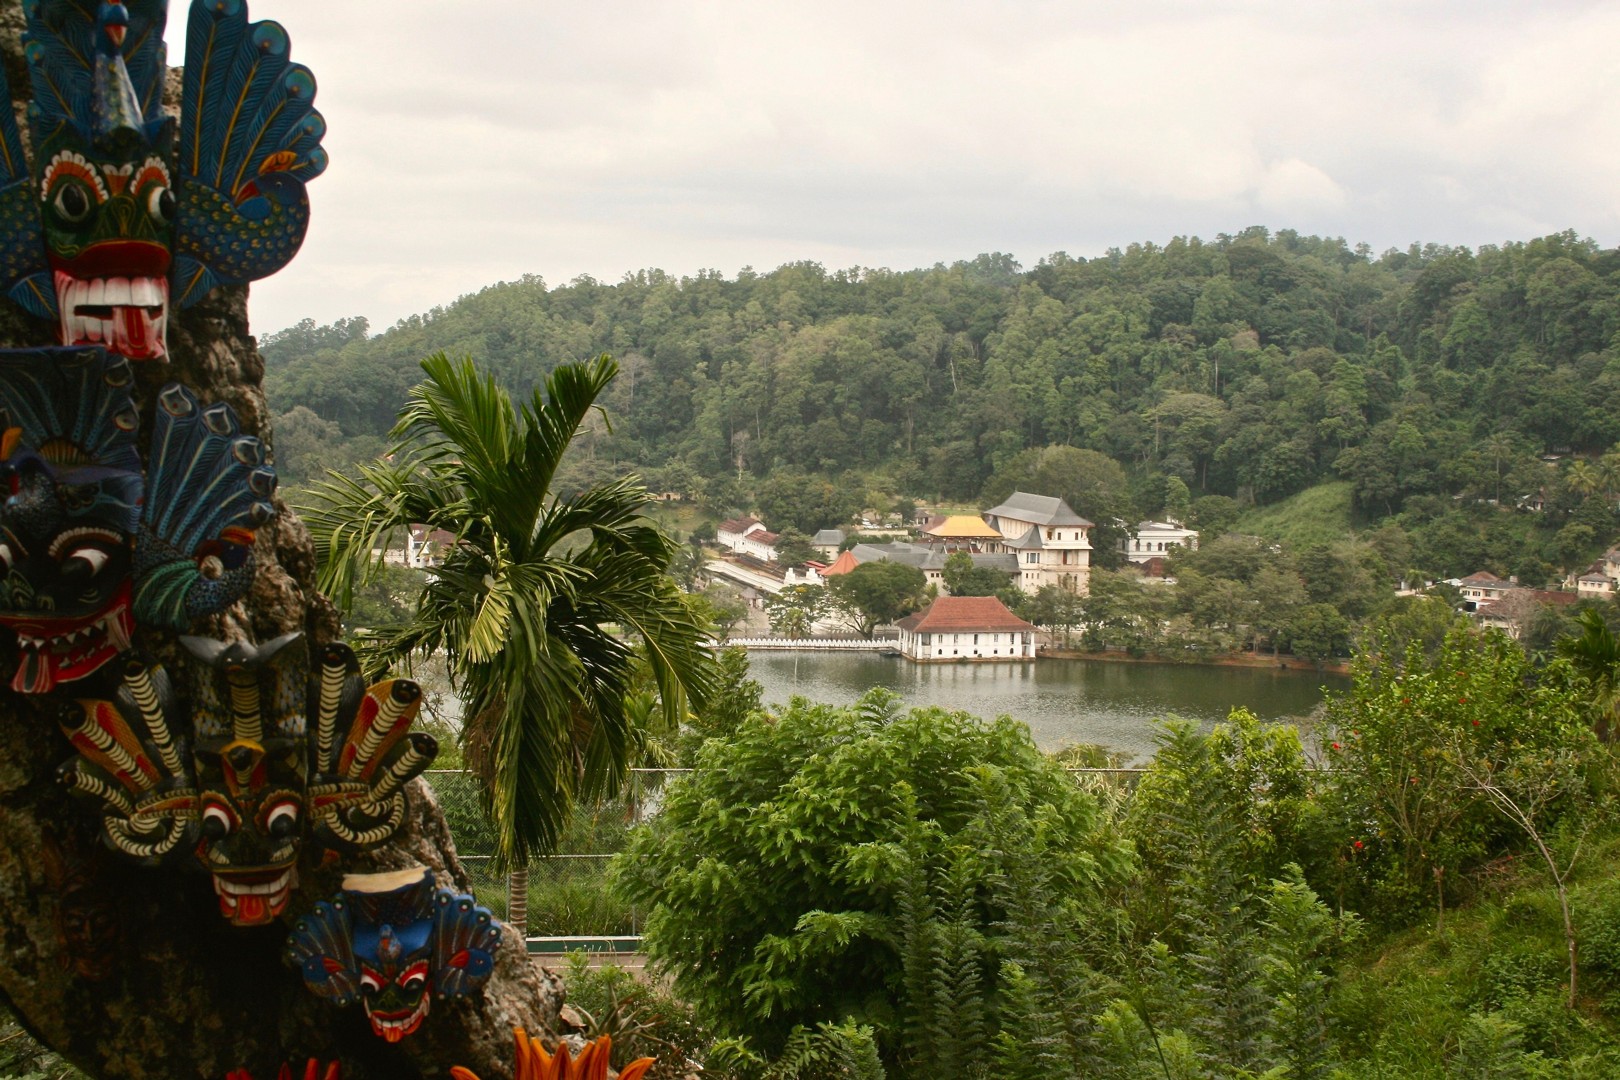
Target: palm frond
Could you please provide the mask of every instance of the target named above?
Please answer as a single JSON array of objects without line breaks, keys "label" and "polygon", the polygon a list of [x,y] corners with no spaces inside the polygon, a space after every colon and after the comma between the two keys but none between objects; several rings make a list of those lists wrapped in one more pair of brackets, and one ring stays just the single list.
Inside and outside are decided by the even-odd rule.
[{"label": "palm frond", "polygon": [[452,531],[458,541],[423,583],[415,615],[407,624],[372,631],[355,644],[369,670],[445,650],[452,682],[463,701],[467,755],[484,778],[501,861],[514,866],[556,843],[574,800],[617,790],[638,740],[636,720],[625,699],[636,677],[638,641],[658,685],[667,725],[679,725],[689,701],[702,704],[716,683],[714,659],[705,647],[706,629],[666,572],[676,544],[643,517],[649,494],[635,478],[624,478],[558,501],[549,490],[560,462],[617,369],[610,357],[558,367],[522,408],[470,362],[436,355],[422,362],[427,379],[413,390],[396,427],[393,460],[364,467],[352,478],[334,474],[315,488],[307,515],[321,562],[320,583],[343,604],[377,567],[391,531],[417,524]]}]

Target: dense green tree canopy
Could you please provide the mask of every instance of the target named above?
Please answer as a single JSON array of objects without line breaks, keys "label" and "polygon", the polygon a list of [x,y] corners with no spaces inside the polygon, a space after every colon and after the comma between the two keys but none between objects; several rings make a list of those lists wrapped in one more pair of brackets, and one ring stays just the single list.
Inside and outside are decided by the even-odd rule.
[{"label": "dense green tree canopy", "polygon": [[[1095,560],[1112,565],[1116,526],[1185,508],[1200,528],[1230,528],[1230,506],[1274,503],[1322,481],[1345,480],[1362,518],[1396,516],[1426,574],[1452,577],[1488,566],[1503,574],[1586,561],[1612,539],[1620,470],[1598,468],[1598,458],[1620,439],[1620,256],[1572,233],[1470,249],[1418,245],[1377,255],[1342,241],[1256,227],[1213,239],[1137,244],[1089,260],[1056,253],[1025,272],[1003,255],[906,272],[793,263],[767,273],[672,275],[644,270],[609,285],[586,277],[552,288],[533,276],[493,286],[369,337],[361,319],[267,335],[267,391],[282,413],[303,405],[350,437],[385,433],[414,379],[416,358],[440,348],[468,353],[520,395],[558,366],[605,350],[623,358],[624,372],[603,395],[613,426],[593,430],[565,485],[574,491],[639,468],[730,510],[762,509],[769,525],[812,533],[897,498],[978,502],[1025,484],[1062,496],[1097,525]],[[1529,502],[1546,508],[1533,528],[1505,512]]]}]

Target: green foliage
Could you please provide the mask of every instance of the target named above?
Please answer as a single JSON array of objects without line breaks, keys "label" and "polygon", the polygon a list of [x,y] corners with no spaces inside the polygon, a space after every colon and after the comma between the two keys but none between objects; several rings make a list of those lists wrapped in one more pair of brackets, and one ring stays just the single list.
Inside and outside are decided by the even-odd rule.
[{"label": "green foliage", "polygon": [[749,663],[746,651],[735,646],[721,650],[717,655],[716,685],[710,695],[688,718],[686,728],[681,737],[678,755],[681,767],[692,767],[705,740],[712,738],[731,738],[751,716],[761,711],[763,706],[763,687],[749,676]]},{"label": "green foliage", "polygon": [[822,529],[839,527],[850,521],[859,510],[859,492],[847,479],[838,483],[826,477],[812,476],[795,467],[782,467],[773,470],[759,486],[757,499],[762,517],[773,530],[790,529],[802,536],[809,536]]},{"label": "green foliage", "polygon": [[927,603],[925,575],[915,567],[883,560],[862,563],[848,573],[834,576],[826,587],[833,601],[856,632],[870,639],[876,626],[893,622],[922,608]]},{"label": "green foliage", "polygon": [[794,1029],[780,1053],[772,1057],[755,1052],[745,1037],[720,1040],[710,1049],[710,1067],[739,1080],[885,1080],[886,1076],[871,1027],[847,1020],[838,1023],[822,1022],[813,1028],[799,1027]]},{"label": "green foliage", "polygon": [[605,1034],[613,1038],[612,1066],[617,1069],[643,1056],[657,1059],[647,1075],[651,1080],[677,1080],[688,1075],[692,1064],[709,1057],[713,1036],[698,1020],[691,1007],[656,981],[641,979],[618,965],[592,966],[584,953],[571,954],[564,978],[567,1002],[586,1020],[585,1037],[591,1040]]},{"label": "green foliage", "polygon": [[631,478],[561,497],[552,490],[559,468],[617,369],[610,357],[558,368],[521,406],[471,362],[438,355],[421,362],[428,379],[413,389],[392,435],[400,441],[388,461],[360,468],[354,476],[333,475],[314,491],[315,505],[305,513],[318,552],[321,586],[344,606],[376,573],[380,540],[415,523],[453,532],[458,539],[424,583],[410,621],[360,638],[373,669],[442,652],[464,705],[467,756],[486,781],[500,859],[520,865],[555,842],[577,795],[590,799],[616,790],[641,737],[624,705],[640,664],[651,670],[668,727],[680,724],[689,698],[700,707],[712,682],[713,662],[704,647],[705,629],[666,572],[676,545],[643,516],[649,493]]},{"label": "green foliage", "polygon": [[[1088,968],[1068,940],[1128,864],[1124,850],[1102,832],[1094,802],[1031,745],[1026,728],[1005,719],[988,724],[933,708],[898,713],[892,696],[874,690],[853,707],[837,708],[796,700],[779,716],[747,719],[730,738],[704,744],[697,773],[669,790],[663,812],[616,865],[621,888],[648,912],[643,946],[672,974],[676,989],[724,1033],[747,1037],[768,1056],[780,1053],[797,1030],[846,1021],[871,1025],[886,1058],[926,1072],[937,1054],[962,1054],[983,1064],[986,1044],[946,1044],[923,1032],[997,1031],[1004,983],[1049,1012],[1068,997],[1083,1001]],[[1060,1018],[1055,1055],[1073,1055],[1075,1035]],[[1029,983],[1018,983],[1004,961],[1015,963]]]},{"label": "green foliage", "polygon": [[1460,758],[1488,760],[1497,769],[1582,745],[1591,735],[1575,698],[1573,672],[1563,663],[1535,671],[1521,649],[1500,634],[1455,629],[1431,657],[1413,640],[1403,656],[1380,649],[1359,654],[1352,663],[1352,690],[1329,696],[1328,715],[1333,731],[1330,753],[1343,823],[1342,850],[1353,851],[1357,871],[1376,894],[1368,899],[1385,914],[1410,904],[1424,890],[1443,908],[1448,880],[1507,848],[1512,827],[1501,819],[1458,763]]},{"label": "green foliage", "polygon": [[383,630],[405,624],[410,620],[424,584],[424,571],[384,563],[369,580],[355,589],[351,602],[344,615],[344,631],[351,635],[368,630]]},{"label": "green foliage", "polygon": [[776,547],[777,553],[776,562],[783,566],[800,566],[809,561],[820,559],[820,552],[811,544],[809,536],[790,527],[780,530]]},{"label": "green foliage", "polygon": [[792,638],[805,638],[812,634],[815,623],[827,614],[831,599],[827,586],[805,584],[785,587],[777,594],[765,598],[764,605],[772,633]]},{"label": "green foliage", "polygon": [[948,556],[942,572],[942,579],[951,596],[992,596],[1008,591],[1010,583],[1009,574],[989,566],[975,566],[970,555],[959,551]]},{"label": "green foliage", "polygon": [[1351,533],[1354,520],[1352,509],[1352,485],[1342,480],[1315,485],[1273,505],[1257,508],[1241,516],[1232,527],[1234,531],[1252,534],[1297,548],[1337,542]]}]

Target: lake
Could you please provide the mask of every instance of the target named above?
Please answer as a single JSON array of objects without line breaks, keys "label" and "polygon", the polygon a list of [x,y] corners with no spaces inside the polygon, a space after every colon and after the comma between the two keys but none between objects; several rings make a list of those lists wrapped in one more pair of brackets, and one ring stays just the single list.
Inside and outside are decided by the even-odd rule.
[{"label": "lake", "polygon": [[1342,676],[1276,669],[1049,659],[1019,663],[918,664],[877,654],[755,651],[749,654],[752,676],[763,685],[766,702],[783,703],[794,694],[834,704],[849,704],[870,688],[881,686],[897,691],[908,705],[936,705],[989,718],[1006,714],[1029,725],[1036,744],[1049,751],[1078,743],[1096,743],[1143,758],[1153,754],[1155,720],[1175,715],[1211,726],[1236,706],[1245,706],[1266,720],[1306,717],[1322,699],[1322,685],[1337,689],[1349,685]]}]

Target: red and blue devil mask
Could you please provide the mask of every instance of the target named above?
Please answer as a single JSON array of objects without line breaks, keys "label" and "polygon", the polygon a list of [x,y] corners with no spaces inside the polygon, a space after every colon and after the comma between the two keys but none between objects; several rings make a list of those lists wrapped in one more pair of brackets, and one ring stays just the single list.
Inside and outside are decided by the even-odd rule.
[{"label": "red and blue devil mask", "polygon": [[432,872],[419,867],[390,873],[347,875],[340,896],[316,904],[312,913],[298,920],[288,941],[287,960],[299,968],[310,990],[340,1006],[362,1001],[374,1034],[395,1043],[418,1030],[429,1014],[432,997],[456,998],[480,989],[493,971],[493,954],[502,934],[487,908],[477,905],[471,896],[435,888]]}]

